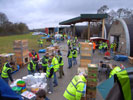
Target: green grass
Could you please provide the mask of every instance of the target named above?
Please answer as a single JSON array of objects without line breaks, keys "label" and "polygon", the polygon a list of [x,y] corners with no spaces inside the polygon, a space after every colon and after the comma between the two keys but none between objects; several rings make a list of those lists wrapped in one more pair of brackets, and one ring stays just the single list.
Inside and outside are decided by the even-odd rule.
[{"label": "green grass", "polygon": [[27,39],[28,41],[29,46],[29,50],[34,49],[37,51],[40,49],[46,48],[46,46],[47,46],[51,43],[47,42],[45,41],[47,40],[44,40],[44,44],[43,48],[39,47],[37,41],[41,36],[32,36],[32,33],[28,33],[30,34],[15,35],[11,36],[1,36],[0,39],[0,53],[12,53],[13,51],[13,44],[14,40],[23,40]]}]

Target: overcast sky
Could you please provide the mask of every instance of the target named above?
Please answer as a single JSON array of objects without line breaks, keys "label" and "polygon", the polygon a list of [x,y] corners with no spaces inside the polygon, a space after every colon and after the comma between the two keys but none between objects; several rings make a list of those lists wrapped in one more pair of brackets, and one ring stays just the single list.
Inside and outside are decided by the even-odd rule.
[{"label": "overcast sky", "polygon": [[53,26],[55,27],[59,25],[59,22],[72,18],[78,16],[82,13],[96,13],[99,8],[103,5],[107,5],[110,9],[125,8],[133,9],[133,0],[0,0],[0,12],[1,12],[5,13],[10,21],[15,22],[23,22],[27,24],[30,29],[36,28],[53,27]]}]

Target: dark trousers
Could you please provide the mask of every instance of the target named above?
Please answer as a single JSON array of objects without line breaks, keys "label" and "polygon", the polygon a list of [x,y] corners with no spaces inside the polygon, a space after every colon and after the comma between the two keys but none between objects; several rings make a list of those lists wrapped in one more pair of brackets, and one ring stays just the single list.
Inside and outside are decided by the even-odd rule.
[{"label": "dark trousers", "polygon": [[63,66],[60,66],[59,71],[59,77],[62,78],[62,74],[64,76]]},{"label": "dark trousers", "polygon": [[47,67],[48,66],[42,66],[43,72],[46,73]]}]

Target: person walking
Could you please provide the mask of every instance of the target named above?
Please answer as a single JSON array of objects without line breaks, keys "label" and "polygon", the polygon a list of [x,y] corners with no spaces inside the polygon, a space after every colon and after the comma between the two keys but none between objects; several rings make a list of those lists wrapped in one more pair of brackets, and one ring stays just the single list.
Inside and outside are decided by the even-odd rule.
[{"label": "person walking", "polygon": [[40,39],[40,47],[43,47],[43,41],[44,40]]},{"label": "person walking", "polygon": [[47,80],[48,88],[48,92],[49,94],[53,93],[53,81],[54,73],[54,69],[52,64],[52,60],[51,59],[48,61],[48,65],[46,73]]},{"label": "person walking", "polygon": [[49,54],[47,51],[46,53],[43,57],[42,62],[43,73],[44,72],[45,74],[48,66]]},{"label": "person walking", "polygon": [[75,47],[73,50],[73,59],[74,63],[72,64],[76,65],[77,63],[77,53],[78,55],[77,50]]},{"label": "person walking", "polygon": [[71,45],[70,40],[68,39],[67,41],[68,49]]},{"label": "person walking", "polygon": [[59,78],[62,78],[62,74],[64,77],[64,73],[63,68],[64,64],[63,57],[62,58],[61,53],[58,53],[58,57],[59,67]]},{"label": "person walking", "polygon": [[71,68],[72,66],[72,51],[70,46],[69,48],[67,56],[68,60],[68,66],[69,64],[68,68]]},{"label": "person walking", "polygon": [[52,59],[52,63],[54,70],[54,87],[58,86],[58,81],[56,75],[56,73],[59,69],[59,64],[57,59],[53,53],[50,57]]},{"label": "person walking", "polygon": [[96,45],[95,41],[94,43],[93,41],[93,55],[95,53]]},{"label": "person walking", "polygon": [[82,95],[85,93],[86,81],[86,79],[84,75],[76,75],[72,80],[67,87],[67,88],[64,93],[63,96],[68,100],[81,100]]},{"label": "person walking", "polygon": [[13,79],[11,74],[12,68],[12,67],[14,64],[14,62],[6,62],[4,65],[3,69],[2,70],[1,77],[8,85],[9,78],[12,83],[13,81]]}]

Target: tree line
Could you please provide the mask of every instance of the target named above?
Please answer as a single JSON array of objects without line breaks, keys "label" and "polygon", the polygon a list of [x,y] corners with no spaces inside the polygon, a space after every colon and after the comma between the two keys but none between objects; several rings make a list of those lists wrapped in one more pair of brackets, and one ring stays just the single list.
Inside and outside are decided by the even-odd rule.
[{"label": "tree line", "polygon": [[1,12],[0,13],[0,36],[4,35],[8,35],[21,34],[28,33],[29,30],[27,25],[26,24],[21,22],[19,23],[14,23],[8,20],[8,17],[6,16],[7,15]]}]

